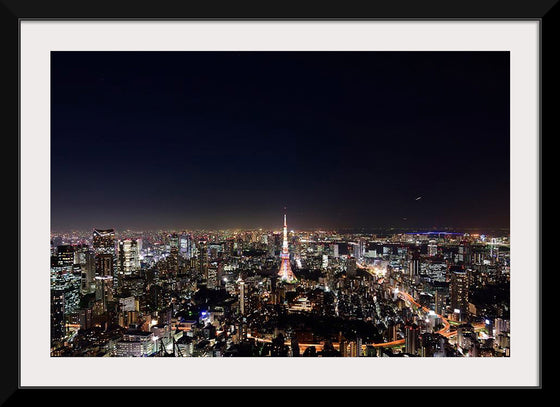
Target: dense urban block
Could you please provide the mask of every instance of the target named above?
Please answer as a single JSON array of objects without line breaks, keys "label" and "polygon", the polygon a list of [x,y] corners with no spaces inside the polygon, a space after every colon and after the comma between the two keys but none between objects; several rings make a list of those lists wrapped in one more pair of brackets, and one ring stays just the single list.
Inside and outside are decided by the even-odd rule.
[{"label": "dense urban block", "polygon": [[233,357],[492,357],[509,356],[509,239],[507,233],[488,235],[454,232],[412,232],[378,231],[374,233],[289,230],[286,216],[280,230],[169,231],[144,232],[101,229],[52,235],[51,255],[51,356],[133,357]]}]

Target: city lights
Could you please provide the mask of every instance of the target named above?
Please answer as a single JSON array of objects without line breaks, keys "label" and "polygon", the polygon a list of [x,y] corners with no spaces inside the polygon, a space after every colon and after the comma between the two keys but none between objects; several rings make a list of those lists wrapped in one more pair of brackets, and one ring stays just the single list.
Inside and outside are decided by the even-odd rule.
[{"label": "city lights", "polygon": [[50,356],[60,357],[510,357],[510,260],[510,51],[461,52],[287,51],[50,52],[51,104],[51,215],[50,276],[38,275],[37,281],[50,282]]},{"label": "city lights", "polygon": [[[284,234],[268,230],[176,231],[140,232],[108,230],[52,236],[51,295],[51,356],[95,356],[100,354],[117,357],[320,356],[490,357],[509,356],[509,296],[509,251],[507,245],[489,246],[476,234],[417,234],[413,240],[406,233],[344,234],[334,231],[295,231],[289,240],[284,216]],[[504,242],[508,237],[496,236],[491,240]],[[280,327],[275,323],[280,317],[285,321]],[[130,249],[139,241],[137,253]],[[297,263],[298,276],[291,272]]]}]

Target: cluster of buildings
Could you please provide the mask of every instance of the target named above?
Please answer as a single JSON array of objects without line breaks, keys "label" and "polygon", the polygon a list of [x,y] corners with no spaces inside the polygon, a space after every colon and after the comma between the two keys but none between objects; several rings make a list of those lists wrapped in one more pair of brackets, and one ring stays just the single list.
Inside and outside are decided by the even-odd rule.
[{"label": "cluster of buildings", "polygon": [[51,249],[51,356],[155,357],[290,356],[393,357],[484,357],[509,356],[509,237],[445,232],[417,233],[343,233],[331,231],[289,231],[285,217],[282,230],[175,231],[141,232],[106,229],[53,235]]}]

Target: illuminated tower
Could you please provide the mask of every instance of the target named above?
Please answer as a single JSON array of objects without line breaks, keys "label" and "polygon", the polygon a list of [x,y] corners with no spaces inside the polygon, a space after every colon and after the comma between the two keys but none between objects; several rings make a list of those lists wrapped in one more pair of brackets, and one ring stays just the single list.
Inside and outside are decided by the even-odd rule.
[{"label": "illuminated tower", "polygon": [[292,282],[296,280],[296,279],[291,269],[290,262],[290,257],[288,248],[287,227],[286,215],[284,215],[283,239],[282,250],[280,255],[281,261],[280,271],[279,269],[278,275],[282,281]]}]

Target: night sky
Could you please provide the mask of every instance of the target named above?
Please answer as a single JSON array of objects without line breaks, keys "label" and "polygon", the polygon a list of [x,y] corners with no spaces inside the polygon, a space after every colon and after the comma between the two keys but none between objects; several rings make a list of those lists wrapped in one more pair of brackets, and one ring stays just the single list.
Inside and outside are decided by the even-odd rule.
[{"label": "night sky", "polygon": [[262,227],[280,229],[283,209],[287,205],[289,226],[294,229],[400,227],[438,230],[444,227],[467,228],[500,228],[509,226],[509,52],[52,52],[51,200],[53,230],[104,228],[130,229]]}]

